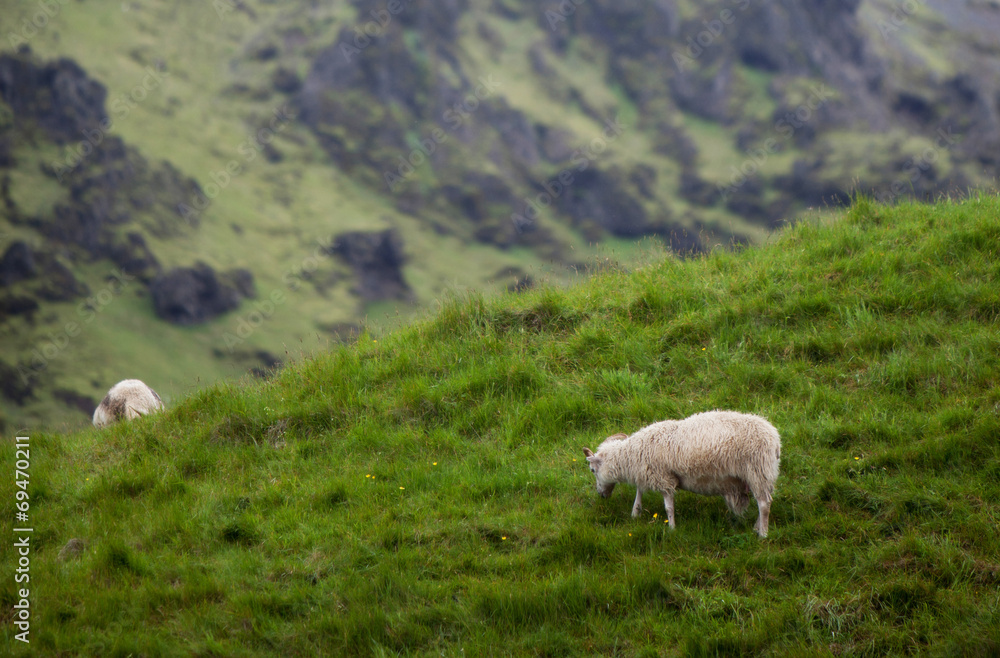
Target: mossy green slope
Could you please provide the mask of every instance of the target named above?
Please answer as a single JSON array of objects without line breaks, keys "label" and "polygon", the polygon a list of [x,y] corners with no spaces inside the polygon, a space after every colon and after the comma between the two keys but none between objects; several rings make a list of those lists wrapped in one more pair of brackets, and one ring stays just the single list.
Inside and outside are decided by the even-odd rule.
[{"label": "mossy green slope", "polygon": [[[359,325],[392,323],[385,315],[408,318],[450,290],[492,291],[530,280],[571,281],[579,264],[608,253],[632,267],[636,235],[655,235],[679,249],[766,240],[771,227],[797,217],[804,208],[838,205],[850,189],[869,190],[885,200],[908,194],[920,198],[994,182],[996,167],[995,66],[998,54],[986,7],[938,3],[915,15],[900,11],[896,0],[843,3],[831,9],[738,2],[619,3],[607,0],[545,6],[525,1],[407,2],[385,23],[387,3],[371,0],[346,3],[156,0],[105,2],[7,2],[3,50],[45,65],[68,57],[106,91],[110,128],[79,124],[65,144],[34,133],[35,114],[0,106],[0,142],[10,149],[0,169],[0,255],[17,240],[54,259],[56,251],[88,294],[56,300],[37,298],[35,280],[11,285],[21,309],[0,325],[0,372],[16,371],[16,391],[1,391],[0,429],[80,430],[111,384],[125,376],[145,379],[167,400],[270,363],[325,349]],[[157,168],[165,159],[179,181],[195,181],[205,194],[189,192],[177,199],[157,186],[132,180],[120,197],[135,199],[119,237],[137,231],[165,271],[204,262],[218,271],[249,269],[259,298],[197,326],[177,327],[158,318],[145,283],[109,297],[110,260],[80,257],[75,245],[57,250],[38,223],[54,226],[71,189],[52,177],[82,157],[76,174],[106,178],[102,157],[87,156],[96,140],[121,138],[138,161]],[[359,295],[352,267],[324,248],[345,231],[395,231],[403,244],[403,276],[413,295],[400,299]],[[279,115],[284,118],[265,150],[253,135]],[[364,52],[338,50],[340,35],[356,35]],[[169,220],[186,225],[166,234],[149,229]],[[342,65],[347,77],[319,75],[327,65]],[[92,296],[102,293],[111,301],[91,315]],[[820,26],[814,40],[799,28],[787,33],[787,25]],[[475,95],[482,79],[491,80],[488,99]],[[40,303],[38,313],[23,311],[28,296]],[[64,328],[74,324],[83,329],[69,341]],[[390,178],[413,166],[398,187]]]},{"label": "mossy green slope", "polygon": [[[1000,511],[1000,365],[1000,198],[977,194],[961,202],[885,207],[860,198],[840,221],[802,224],[777,234],[771,244],[684,261],[668,257],[630,273],[610,269],[569,290],[544,289],[497,300],[456,298],[423,322],[288,367],[271,380],[207,389],[160,415],[100,432],[32,436],[32,651],[109,655],[337,655],[342,654],[753,655],[990,655],[1000,650],[1000,543],[994,528]],[[733,408],[767,416],[783,435],[782,467],[767,540],[752,533],[752,518],[732,524],[722,500],[679,493],[676,532],[669,532],[653,496],[640,519],[631,519],[628,486],[605,501],[597,497],[580,451],[612,433],[713,408]],[[72,537],[87,543],[81,555],[60,560],[57,555]],[[3,641],[16,654],[27,653],[6,622]],[[12,487],[5,483],[2,514],[14,518]],[[3,607],[12,608],[13,586],[0,590]]]}]

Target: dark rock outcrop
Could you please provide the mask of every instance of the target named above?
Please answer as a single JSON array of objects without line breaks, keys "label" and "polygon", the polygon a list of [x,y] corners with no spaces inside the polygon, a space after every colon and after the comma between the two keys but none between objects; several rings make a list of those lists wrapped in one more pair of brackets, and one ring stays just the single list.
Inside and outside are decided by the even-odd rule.
[{"label": "dark rock outcrop", "polygon": [[16,287],[17,292],[6,292],[0,298],[0,323],[10,316],[21,315],[30,315],[40,308],[38,300],[55,301],[68,301],[89,293],[88,287],[77,279],[71,269],[51,253],[36,250],[23,241],[16,241],[9,247],[0,260],[0,288]]},{"label": "dark rock outcrop", "polygon": [[175,268],[153,280],[150,286],[155,311],[159,317],[175,324],[188,325],[200,323],[237,308],[249,285],[252,291],[252,275],[245,270],[236,270],[237,274],[219,275],[207,264],[198,262],[192,267]]},{"label": "dark rock outcrop", "polygon": [[34,278],[37,274],[37,267],[32,249],[23,241],[15,241],[6,251],[0,261],[0,285],[7,286],[19,281]]},{"label": "dark rock outcrop", "polygon": [[350,232],[337,235],[330,251],[351,266],[356,278],[355,292],[366,301],[372,301],[392,299],[409,299],[413,295],[403,276],[401,267],[405,261],[402,240],[393,228],[378,232]]},{"label": "dark rock outcrop", "polygon": [[87,293],[87,288],[74,277],[73,264],[109,259],[123,275],[134,276],[146,284],[162,272],[158,260],[147,244],[144,234],[167,239],[190,229],[192,224],[178,213],[178,204],[191,202],[201,191],[195,180],[187,178],[168,163],[152,164],[119,137],[107,133],[114,123],[105,110],[106,89],[70,59],[42,63],[28,53],[0,55],[0,99],[11,109],[12,123],[0,127],[0,141],[23,140],[67,145],[61,158],[43,165],[42,170],[65,190],[63,198],[56,199],[50,212],[38,215],[23,213],[9,192],[10,178],[4,177],[2,196],[10,222],[35,229],[44,238],[46,252],[35,252],[25,243],[13,243],[0,262],[0,284],[7,286],[30,278],[32,285],[0,304],[7,314],[30,312],[33,308],[24,299],[65,301]]},{"label": "dark rock outcrop", "polygon": [[643,207],[625,187],[619,177],[613,173],[607,173],[595,168],[590,168],[575,174],[574,180],[556,200],[556,207],[564,214],[570,217],[576,225],[596,224],[613,235],[624,237],[633,237],[642,235],[650,232],[649,220]]},{"label": "dark rock outcrop", "polygon": [[40,308],[38,302],[35,298],[22,295],[5,295],[0,298],[0,322],[17,315],[26,315],[30,318]]},{"label": "dark rock outcrop", "polygon": [[129,232],[119,241],[111,245],[108,250],[108,256],[120,269],[126,276],[135,277],[144,283],[148,284],[157,276],[162,273],[162,268],[158,260],[148,246],[145,239],[141,233]]},{"label": "dark rock outcrop", "polygon": [[664,238],[670,249],[676,254],[680,256],[691,256],[706,252],[704,246],[697,234],[692,230],[681,228],[676,228],[668,231]]},{"label": "dark rock outcrop", "polygon": [[183,218],[177,209],[180,204],[189,203],[201,193],[200,186],[192,179],[186,178],[169,163],[163,162],[158,166],[152,165],[136,150],[116,136],[106,136],[79,165],[54,172],[69,190],[68,200],[56,206],[52,217],[35,219],[30,222],[52,240],[82,248],[91,259],[107,258],[119,239],[117,228],[132,224],[140,226],[154,236],[162,238],[174,237],[191,228],[192,222]]},{"label": "dark rock outcrop", "polygon": [[32,124],[43,131],[53,141],[62,144],[83,139],[87,130],[95,130],[108,117],[104,106],[108,91],[102,84],[88,77],[85,71],[71,59],[61,59],[41,65],[35,63],[31,57],[22,55],[0,54],[0,98],[12,109],[16,126],[24,130]]},{"label": "dark rock outcrop", "polygon": [[530,289],[535,286],[535,281],[533,277],[518,267],[507,267],[497,272],[493,277],[497,282],[506,284],[506,289],[510,292],[518,293]]},{"label": "dark rock outcrop", "polygon": [[679,184],[679,191],[681,196],[685,199],[696,205],[703,206],[711,206],[715,204],[719,201],[721,195],[717,188],[700,177],[695,170],[686,170],[681,173]]},{"label": "dark rock outcrop", "polygon": [[[849,191],[844,189],[834,181],[825,180],[823,176],[816,173],[824,166],[823,158],[818,158],[812,161],[796,160],[789,174],[776,177],[773,182],[777,188],[790,197],[810,206],[817,207],[844,204],[848,202],[850,197]],[[753,191],[759,197],[763,195],[763,190],[758,188]],[[738,199],[738,194],[733,196]]]},{"label": "dark rock outcrop", "polygon": [[[107,93],[103,85],[89,77],[81,67],[68,58],[42,63],[28,52],[0,55],[0,100],[10,109],[11,121],[0,127],[0,143],[53,143],[63,145],[59,158],[42,164],[42,171],[57,182],[64,194],[54,199],[51,211],[32,215],[19,208],[9,190],[10,177],[3,177],[2,197],[8,219],[14,224],[37,230],[45,245],[44,252],[23,242],[13,243],[0,261],[0,286],[18,285],[17,292],[0,299],[0,318],[20,314],[31,316],[41,301],[67,301],[88,293],[88,288],[75,277],[73,265],[110,260],[116,277],[150,283],[163,272],[145,237],[172,238],[192,229],[197,219],[183,218],[177,208],[202,194],[199,185],[165,161],[154,165],[119,137],[109,133],[115,123],[106,110]],[[200,269],[161,280],[158,289],[158,309],[180,323],[196,322],[234,306],[252,287],[252,280],[238,277],[233,285],[220,284],[212,273]],[[12,166],[12,158],[1,159],[0,166]]]},{"label": "dark rock outcrop", "polygon": [[[466,0],[438,2],[416,0],[389,18],[373,37],[360,38],[353,28],[341,31],[332,45],[317,54],[295,97],[299,118],[312,129],[331,158],[346,170],[375,187],[389,190],[399,211],[420,216],[432,211],[469,220],[469,230],[458,232],[475,240],[502,246],[544,243],[548,234],[542,230],[517,232],[509,220],[517,199],[524,197],[541,176],[534,172],[546,158],[570,158],[569,134],[553,130],[543,153],[542,138],[547,129],[536,126],[526,114],[508,105],[501,91],[506,83],[501,73],[481,75],[468,72],[456,53],[457,24],[468,7]],[[385,12],[385,4],[367,0],[355,2],[359,24],[364,28],[373,15]],[[482,187],[470,182],[478,179],[486,183]]]},{"label": "dark rock outcrop", "polygon": [[272,77],[272,86],[278,91],[282,93],[291,94],[296,92],[302,87],[302,82],[297,73],[289,68],[279,67],[274,73]]},{"label": "dark rock outcrop", "polygon": [[54,257],[48,257],[41,285],[37,286],[34,290],[37,297],[49,301],[69,301],[89,293],[89,288],[76,278],[72,270]]},{"label": "dark rock outcrop", "polygon": [[89,396],[81,394],[69,389],[55,389],[53,392],[54,397],[65,405],[69,407],[77,409],[89,416],[92,414],[97,406],[98,402]]},{"label": "dark rock outcrop", "polygon": [[19,405],[23,405],[28,399],[35,397],[34,390],[31,380],[26,380],[22,375],[19,368],[0,360],[0,393],[6,398]]}]

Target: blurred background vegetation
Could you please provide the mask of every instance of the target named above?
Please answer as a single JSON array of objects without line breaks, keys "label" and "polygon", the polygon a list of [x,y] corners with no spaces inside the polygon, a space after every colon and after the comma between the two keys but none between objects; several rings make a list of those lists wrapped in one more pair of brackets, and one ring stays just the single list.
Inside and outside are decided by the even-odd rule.
[{"label": "blurred background vegetation", "polygon": [[307,2],[150,0],[114,1],[5,2],[0,48],[0,424],[4,429],[81,427],[109,386],[124,377],[141,377],[169,401],[219,379],[266,374],[282,363],[355,337],[362,328],[393,326],[462,291],[522,290],[541,282],[561,284],[597,267],[630,268],[667,248],[681,255],[766,241],[771,230],[811,213],[829,213],[859,191],[889,203],[902,197],[931,198],[994,185],[1000,149],[1000,9],[988,2],[657,1],[588,0],[541,3],[501,0]]}]

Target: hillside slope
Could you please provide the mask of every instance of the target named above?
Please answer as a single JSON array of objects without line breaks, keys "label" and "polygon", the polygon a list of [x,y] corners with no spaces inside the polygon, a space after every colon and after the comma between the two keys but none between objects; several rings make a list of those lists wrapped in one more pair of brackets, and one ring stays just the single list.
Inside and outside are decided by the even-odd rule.
[{"label": "hillside slope", "polygon": [[452,291],[521,289],[537,281],[567,282],[596,258],[610,257],[628,267],[641,253],[634,243],[643,237],[682,252],[757,241],[809,208],[837,206],[856,188],[883,199],[924,198],[994,184],[1000,149],[1000,50],[992,36],[1000,11],[985,2],[899,4],[894,1],[654,2],[603,0],[545,5],[517,0],[414,0],[389,7],[383,0],[330,3],[239,1],[90,1],[8,4],[0,63],[0,364],[3,427],[79,428],[112,382],[129,375],[147,379],[167,398],[180,397],[208,382],[258,371],[352,337],[364,323],[397,323]]},{"label": "hillside slope", "polygon": [[[994,530],[1000,513],[1000,197],[976,195],[964,201],[887,207],[859,198],[839,222],[805,222],[780,232],[767,244],[685,260],[666,255],[629,274],[611,266],[578,287],[539,289],[497,299],[461,295],[419,323],[285,367],[272,380],[213,386],[175,404],[165,413],[100,432],[30,435],[32,649],[48,653],[180,655],[465,654],[626,655],[686,654],[989,655],[1000,651],[1000,543]],[[654,495],[640,519],[629,518],[633,492],[623,485],[607,500],[598,499],[580,450],[613,433],[712,408],[734,408],[767,416],[783,434],[782,464],[768,540],[757,539],[749,519],[731,524],[722,500],[679,493],[677,531],[668,532]],[[14,519],[12,484],[3,484],[0,513]],[[4,622],[5,650],[27,655]],[[12,610],[12,587],[4,587],[0,604]]]}]

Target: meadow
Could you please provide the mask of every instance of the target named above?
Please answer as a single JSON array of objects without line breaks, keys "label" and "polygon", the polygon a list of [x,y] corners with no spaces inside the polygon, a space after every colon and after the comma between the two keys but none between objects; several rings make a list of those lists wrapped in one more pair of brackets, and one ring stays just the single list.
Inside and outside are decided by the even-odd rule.
[{"label": "meadow", "polygon": [[[457,295],[412,325],[376,333],[277,371],[270,379],[215,385],[176,402],[166,412],[102,431],[31,435],[32,610],[31,645],[16,642],[9,612],[3,614],[4,653],[12,655],[682,655],[996,655],[1000,650],[1000,389],[1000,197],[977,192],[962,200],[885,206],[860,196],[841,218],[799,222],[760,245],[684,259],[661,252],[631,271],[597,265],[584,283],[502,296]],[[765,415],[783,435],[782,464],[766,540],[753,533],[754,504],[743,520],[732,520],[721,498],[677,494],[677,531],[668,531],[659,497],[649,494],[642,517],[631,519],[632,488],[621,484],[607,501],[598,497],[581,451],[611,434],[716,407]],[[14,489],[8,476],[0,500],[3,518],[14,518]],[[17,602],[8,577],[0,596],[5,612]],[[4,540],[4,568],[11,574],[15,553]],[[5,452],[5,473],[13,470],[13,441]]]}]

